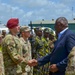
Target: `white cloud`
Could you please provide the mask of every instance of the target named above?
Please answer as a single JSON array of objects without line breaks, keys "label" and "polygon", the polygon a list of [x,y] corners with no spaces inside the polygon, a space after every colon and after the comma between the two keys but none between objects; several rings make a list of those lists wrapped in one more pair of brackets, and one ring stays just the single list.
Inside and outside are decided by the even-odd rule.
[{"label": "white cloud", "polygon": [[[2,22],[6,23],[7,20],[11,17],[18,17],[20,20],[21,25],[24,24],[28,24],[30,21],[43,20],[41,19],[50,20],[54,18],[55,19],[59,17],[60,16],[64,16],[69,19],[72,19],[72,6],[71,8],[72,5],[71,4],[75,3],[75,0],[60,0],[55,2],[55,0],[11,0],[9,5],[8,0],[7,3],[1,3],[1,0],[0,3],[0,17],[2,21]],[[73,15],[75,18],[75,14],[73,11]]]},{"label": "white cloud", "polygon": [[18,18],[22,17],[25,13],[23,10],[18,7],[13,7],[10,5],[3,3],[1,4],[0,5],[0,11],[1,21],[3,22],[5,19],[5,24],[7,20],[12,17],[17,17]]},{"label": "white cloud", "polygon": [[14,4],[16,1],[17,4],[24,5],[28,7],[33,7],[33,8],[38,6],[38,7],[42,6],[47,5],[49,1],[47,0],[15,0],[17,1],[13,0]]},{"label": "white cloud", "polygon": [[61,0],[58,2],[64,3],[62,4],[70,5],[75,3],[75,0]]}]

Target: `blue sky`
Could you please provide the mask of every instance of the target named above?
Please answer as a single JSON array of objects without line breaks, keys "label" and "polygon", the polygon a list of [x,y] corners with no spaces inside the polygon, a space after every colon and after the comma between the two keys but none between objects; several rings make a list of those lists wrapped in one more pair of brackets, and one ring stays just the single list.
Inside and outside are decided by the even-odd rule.
[{"label": "blue sky", "polygon": [[[75,16],[75,0],[0,0],[0,19],[1,23],[6,24],[7,20],[11,18],[15,18],[13,17],[18,18],[19,18],[20,22],[20,25],[28,25],[30,22],[31,21],[35,22],[34,21],[45,19],[43,20],[50,20],[55,19],[55,21],[58,17],[63,16],[67,18],[68,20],[72,20]],[[73,10],[72,12],[72,8],[73,6]]]}]

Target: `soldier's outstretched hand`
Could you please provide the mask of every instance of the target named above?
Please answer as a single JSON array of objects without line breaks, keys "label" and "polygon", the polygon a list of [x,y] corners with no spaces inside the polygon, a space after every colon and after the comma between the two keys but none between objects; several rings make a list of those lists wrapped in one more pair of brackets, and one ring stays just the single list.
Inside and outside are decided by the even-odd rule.
[{"label": "soldier's outstretched hand", "polygon": [[38,63],[36,59],[33,59],[28,61],[28,65],[32,67],[33,66],[37,66]]}]

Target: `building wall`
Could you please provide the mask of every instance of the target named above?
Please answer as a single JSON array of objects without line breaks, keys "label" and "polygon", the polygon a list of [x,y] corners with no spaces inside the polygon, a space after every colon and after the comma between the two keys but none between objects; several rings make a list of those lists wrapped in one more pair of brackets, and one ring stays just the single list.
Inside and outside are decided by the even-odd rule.
[{"label": "building wall", "polygon": [[[32,27],[39,27],[37,26],[45,27],[49,27],[53,29],[54,31],[54,24],[32,24]],[[69,23],[69,29],[71,29],[74,33],[75,31],[75,23]],[[30,23],[29,26],[31,26]]]}]

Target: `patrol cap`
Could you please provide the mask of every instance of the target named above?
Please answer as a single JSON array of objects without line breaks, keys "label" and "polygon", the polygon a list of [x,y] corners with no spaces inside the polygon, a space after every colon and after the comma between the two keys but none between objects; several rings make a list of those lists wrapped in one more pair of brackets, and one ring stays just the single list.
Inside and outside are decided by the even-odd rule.
[{"label": "patrol cap", "polygon": [[51,31],[49,34],[53,36],[56,36],[55,32],[52,30]]},{"label": "patrol cap", "polygon": [[2,32],[6,32],[6,30],[2,30]]},{"label": "patrol cap", "polygon": [[6,26],[10,29],[15,28],[17,25],[18,27],[19,21],[19,19],[17,18],[13,18],[9,19]]},{"label": "patrol cap", "polygon": [[45,28],[44,31],[44,32],[49,33],[50,33],[50,29],[49,28]]},{"label": "patrol cap", "polygon": [[42,28],[41,27],[37,27],[33,30],[36,31],[42,31]]},{"label": "patrol cap", "polygon": [[30,28],[27,26],[23,26],[20,28],[20,32],[24,31],[27,32],[25,31],[30,31]]}]

